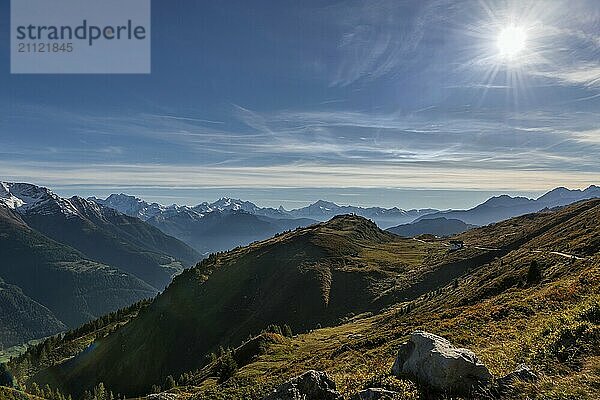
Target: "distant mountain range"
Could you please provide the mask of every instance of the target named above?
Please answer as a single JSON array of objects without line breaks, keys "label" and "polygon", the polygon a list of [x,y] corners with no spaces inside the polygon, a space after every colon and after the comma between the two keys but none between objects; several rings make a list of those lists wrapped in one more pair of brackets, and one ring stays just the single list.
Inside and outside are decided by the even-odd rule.
[{"label": "distant mountain range", "polygon": [[124,194],[112,194],[105,199],[90,198],[90,200],[115,209],[127,215],[134,216],[146,221],[153,219],[167,219],[175,215],[185,213],[199,217],[210,212],[242,212],[277,219],[292,219],[303,218],[321,222],[326,221],[337,215],[353,214],[370,219],[382,227],[387,227],[412,221],[422,216],[439,211],[431,208],[422,209],[404,210],[395,207],[391,208],[371,207],[367,208],[352,206],[340,206],[332,202],[320,200],[306,207],[291,210],[287,210],[282,207],[276,208],[260,207],[251,202],[238,199],[222,198],[212,203],[204,202],[192,207],[174,204],[169,206],[146,202],[139,198]]},{"label": "distant mountain range", "polygon": [[490,198],[485,202],[469,210],[454,210],[440,211],[432,213],[419,217],[416,221],[427,219],[433,219],[442,217],[448,219],[457,219],[469,224],[481,226],[500,221],[513,217],[538,211],[568,205],[580,201],[596,198],[600,198],[600,187],[592,185],[584,190],[572,190],[562,187],[557,188],[536,199],[531,199],[524,197],[513,197],[505,195]]},{"label": "distant mountain range", "polygon": [[[536,199],[504,195],[491,198],[477,207],[467,210],[448,210],[442,211],[429,208],[405,210],[395,207],[391,208],[373,207],[341,206],[329,201],[320,200],[303,208],[287,210],[282,207],[276,208],[262,208],[251,202],[232,198],[222,198],[212,203],[204,202],[195,206],[175,205],[166,206],[155,203],[149,203],[139,198],[124,194],[113,194],[105,199],[89,198],[94,202],[117,210],[122,213],[139,218],[186,243],[201,253],[225,250],[254,241],[266,239],[276,233],[295,228],[329,220],[337,215],[352,214],[372,220],[381,228],[403,235],[415,235],[427,233],[443,236],[458,233],[475,226],[480,226],[548,208],[562,206],[583,200],[600,197],[600,189],[595,185],[583,190],[571,190],[564,188],[557,188]],[[436,222],[419,222],[432,219]],[[413,222],[419,225],[410,226]]]},{"label": "distant mountain range", "polygon": [[162,231],[179,239],[203,254],[227,250],[259,240],[266,239],[278,233],[299,227],[314,224],[317,220],[305,218],[295,218],[282,211],[266,208],[261,208],[250,202],[234,199],[224,198],[212,203],[202,203],[193,207],[176,205],[166,206],[155,203],[148,203],[138,198],[122,194],[114,194],[105,199],[89,198],[95,202],[104,206],[113,208],[125,214],[139,218]]},{"label": "distant mountain range", "polygon": [[67,327],[72,327],[144,298],[152,297],[166,286],[175,274],[199,260],[201,256],[187,245],[137,218],[133,218],[79,197],[62,198],[46,188],[28,184],[1,182],[0,187],[0,278],[2,287],[0,299],[0,345],[7,346],[56,333]]},{"label": "distant mountain range", "polygon": [[237,199],[223,198],[211,203],[205,202],[192,207],[177,205],[166,206],[155,203],[148,203],[139,198],[123,194],[113,194],[105,199],[89,198],[94,202],[117,210],[122,213],[139,218],[160,229],[164,232],[178,238],[202,253],[225,250],[241,245],[245,245],[253,241],[265,239],[279,232],[328,220],[337,215],[353,214],[370,219],[383,227],[387,227],[410,222],[420,217],[438,211],[434,209],[406,210],[395,208],[340,206],[331,202],[320,200],[306,207],[292,210],[259,207],[254,203]]}]

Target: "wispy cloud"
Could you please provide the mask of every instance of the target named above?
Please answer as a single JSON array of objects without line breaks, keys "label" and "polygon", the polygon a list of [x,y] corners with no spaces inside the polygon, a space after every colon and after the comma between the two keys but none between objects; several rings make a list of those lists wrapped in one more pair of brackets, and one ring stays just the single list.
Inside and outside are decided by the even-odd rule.
[{"label": "wispy cloud", "polygon": [[4,152],[7,158],[18,160],[26,159],[24,151],[30,156],[38,154],[47,160],[75,161],[84,158],[89,162],[134,163],[152,163],[175,166],[193,163],[199,167],[265,168],[274,165],[300,165],[307,163],[358,166],[376,169],[392,165],[399,169],[417,165],[441,170],[466,168],[495,170],[600,171],[596,158],[600,151],[600,143],[595,139],[600,113],[546,112],[474,112],[466,110],[450,112],[427,107],[408,113],[368,113],[357,111],[324,111],[286,110],[261,113],[237,105],[232,108],[232,115],[239,123],[217,124],[217,128],[199,118],[147,114],[101,117],[87,115],[69,116],[69,128],[76,135],[85,137],[86,142],[70,142],[71,136],[66,137],[65,142],[43,147],[30,145],[29,149],[7,146]]},{"label": "wispy cloud", "polygon": [[141,187],[199,188],[205,187],[274,188],[292,188],[325,187],[334,188],[357,187],[381,187],[498,190],[542,190],[558,185],[581,187],[596,181],[598,174],[563,171],[552,172],[535,170],[527,171],[503,171],[481,168],[474,172],[473,168],[441,169],[419,165],[399,167],[392,165],[372,165],[372,169],[362,166],[301,163],[263,167],[227,168],[200,168],[195,165],[176,166],[144,164],[90,164],[78,163],[10,162],[0,161],[2,173],[1,180],[33,182],[50,186],[61,185],[93,186],[100,184],[108,186],[131,186],[132,182]]},{"label": "wispy cloud", "polygon": [[544,77],[556,80],[561,84],[568,85],[582,86],[587,88],[596,89],[600,89],[600,63],[583,63],[582,65],[578,65],[571,68],[555,69],[556,70],[542,71],[538,72],[537,74]]},{"label": "wispy cloud", "polygon": [[585,131],[581,131],[574,134],[574,135],[578,141],[594,145],[600,145],[600,129],[593,129],[591,130]]},{"label": "wispy cloud", "polygon": [[399,67],[406,62],[419,45],[430,24],[442,15],[436,10],[441,3],[437,1],[432,1],[410,4],[393,0],[358,0],[339,3],[335,6],[328,7],[326,18],[339,26],[339,35],[337,47],[338,64],[334,66],[330,86],[346,86],[361,80],[370,81],[398,71]]}]

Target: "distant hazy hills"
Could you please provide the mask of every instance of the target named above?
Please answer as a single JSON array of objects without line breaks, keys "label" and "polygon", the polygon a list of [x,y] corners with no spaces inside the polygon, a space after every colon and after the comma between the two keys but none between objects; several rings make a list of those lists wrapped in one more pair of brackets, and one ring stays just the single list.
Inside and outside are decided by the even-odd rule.
[{"label": "distant hazy hills", "polygon": [[201,258],[193,249],[149,224],[78,197],[62,198],[45,188],[22,183],[0,183],[0,277],[3,287],[0,296],[0,345],[7,346],[58,332],[67,326],[72,327],[144,298],[152,297],[169,283],[173,275]]},{"label": "distant hazy hills", "polygon": [[246,245],[252,242],[265,239],[281,232],[303,226],[308,226],[318,221],[308,219],[290,219],[286,218],[276,219],[259,215],[250,214],[244,211],[213,211],[201,215],[186,213],[179,213],[168,218],[156,217],[151,218],[146,222],[157,227],[166,233],[178,238],[203,253],[228,250],[238,246]]},{"label": "distant hazy hills", "polygon": [[430,234],[442,237],[445,236],[449,236],[461,233],[477,226],[471,225],[457,219],[450,219],[439,217],[440,218],[423,219],[413,223],[400,225],[387,229],[387,231],[406,237],[411,237],[426,234]]},{"label": "distant hazy hills", "polygon": [[448,219],[457,219],[469,224],[477,225],[481,226],[500,221],[516,216],[539,211],[547,208],[551,208],[568,205],[580,201],[595,198],[600,198],[600,187],[593,185],[584,190],[571,190],[561,187],[553,190],[536,199],[531,199],[524,197],[512,197],[507,195],[503,195],[491,198],[485,202],[469,210],[452,210],[435,212],[421,217],[417,220],[432,219],[442,217]]}]

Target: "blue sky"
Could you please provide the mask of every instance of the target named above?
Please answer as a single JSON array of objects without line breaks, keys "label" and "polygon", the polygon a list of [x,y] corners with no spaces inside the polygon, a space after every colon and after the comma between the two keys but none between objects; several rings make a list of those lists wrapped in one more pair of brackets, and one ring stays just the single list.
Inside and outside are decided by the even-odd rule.
[{"label": "blue sky", "polygon": [[[64,194],[105,194],[122,191],[165,202],[194,203],[226,195],[242,195],[261,204],[294,206],[322,197],[342,203],[392,205],[403,207],[457,207],[470,205],[490,194],[505,192],[533,195],[560,185],[580,189],[600,180],[600,2],[594,0],[546,1],[400,1],[396,0],[342,1],[231,1],[221,2],[173,0],[152,2],[152,73],[148,75],[9,75],[9,1],[0,3],[0,179],[26,181],[47,185]],[[526,32],[525,46],[513,60],[498,56],[498,36],[508,26],[518,26]]]}]

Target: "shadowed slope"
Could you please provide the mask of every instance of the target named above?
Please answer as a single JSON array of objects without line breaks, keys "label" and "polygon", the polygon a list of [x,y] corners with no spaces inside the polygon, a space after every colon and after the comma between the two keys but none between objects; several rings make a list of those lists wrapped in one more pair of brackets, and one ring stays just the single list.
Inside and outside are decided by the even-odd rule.
[{"label": "shadowed slope", "polygon": [[[86,259],[83,254],[70,247],[54,241],[27,226],[20,215],[0,204],[0,253],[2,257],[0,264],[0,278],[7,284],[17,286],[21,291],[10,290],[23,301],[22,293],[31,300],[20,304],[31,311],[36,302],[46,307],[65,325],[74,326],[144,298],[151,297],[156,293],[155,289],[138,279],[115,268]],[[23,330],[10,341],[1,342],[5,345],[16,344],[36,336],[37,327],[32,330]],[[15,320],[16,315],[11,312],[10,316],[16,326],[26,327],[27,321],[32,315],[21,314],[19,321]],[[55,324],[46,334],[53,334],[61,325]],[[16,297],[11,296],[10,304],[15,304]],[[35,305],[37,312],[45,312]],[[47,324],[53,320],[48,315]],[[10,311],[2,309],[4,314]]]},{"label": "shadowed slope", "polygon": [[183,269],[183,265],[190,265],[201,257],[185,244],[138,219],[121,214],[111,209],[99,206],[82,198],[75,197],[68,200],[77,211],[76,215],[70,215],[56,211],[52,212],[37,213],[29,212],[22,217],[28,225],[53,239],[77,249],[89,257],[104,263],[115,266],[134,275],[157,289],[161,289],[169,283],[173,274]]}]

